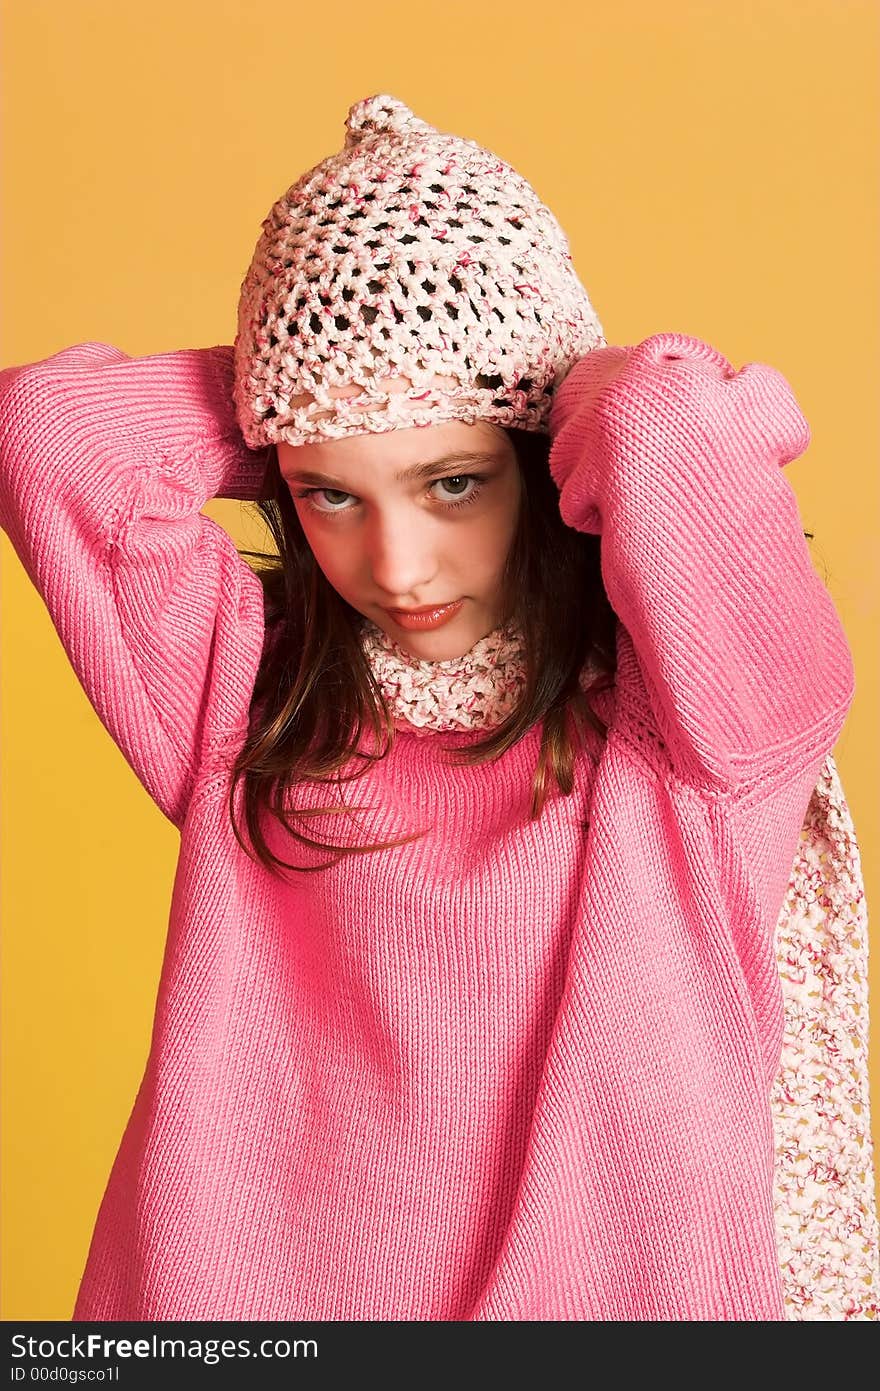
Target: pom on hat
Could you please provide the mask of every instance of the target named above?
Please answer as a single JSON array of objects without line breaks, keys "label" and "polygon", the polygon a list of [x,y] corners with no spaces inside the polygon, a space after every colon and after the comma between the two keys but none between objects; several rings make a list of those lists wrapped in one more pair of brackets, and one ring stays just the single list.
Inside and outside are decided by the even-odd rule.
[{"label": "pom on hat", "polygon": [[236,412],[245,440],[253,449],[284,440],[292,445],[451,420],[483,420],[548,433],[553,391],[577,358],[605,343],[602,328],[572,265],[569,244],[558,222],[525,179],[505,162],[473,141],[439,131],[395,97],[380,93],[357,102],[348,111],[344,149],[306,171],[271,208],[241,288],[234,354]]}]

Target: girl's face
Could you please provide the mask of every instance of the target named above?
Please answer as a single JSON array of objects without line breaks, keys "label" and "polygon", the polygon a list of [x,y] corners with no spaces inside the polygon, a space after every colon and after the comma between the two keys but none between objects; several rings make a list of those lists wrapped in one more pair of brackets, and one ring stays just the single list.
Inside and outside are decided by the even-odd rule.
[{"label": "girl's face", "polygon": [[[301,525],[320,569],[342,598],[417,658],[433,661],[460,657],[506,618],[502,581],[504,566],[515,534],[521,500],[521,478],[514,448],[502,427],[485,420],[469,425],[454,420],[425,427],[403,428],[301,446],[277,444],[280,471],[294,500]],[[415,631],[401,627],[387,608],[413,609],[461,600],[465,602],[442,627]],[[332,395],[358,394],[358,387],[334,389]]]}]

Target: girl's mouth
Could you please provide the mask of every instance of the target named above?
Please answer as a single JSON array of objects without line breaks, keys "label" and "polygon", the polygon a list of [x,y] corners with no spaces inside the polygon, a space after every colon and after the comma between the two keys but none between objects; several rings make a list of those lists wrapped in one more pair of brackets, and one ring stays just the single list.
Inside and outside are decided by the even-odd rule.
[{"label": "girl's mouth", "polygon": [[464,599],[459,599],[453,603],[435,608],[419,610],[405,610],[389,608],[385,610],[397,625],[406,629],[432,629],[440,626],[447,622],[458,613],[464,603]]}]

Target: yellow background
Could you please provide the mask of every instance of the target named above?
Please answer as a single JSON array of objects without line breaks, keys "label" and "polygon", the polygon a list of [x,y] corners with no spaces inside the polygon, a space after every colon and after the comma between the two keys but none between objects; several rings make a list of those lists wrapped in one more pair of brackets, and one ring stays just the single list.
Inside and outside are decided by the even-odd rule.
[{"label": "yellow background", "polygon": [[[834,598],[854,653],[858,693],[835,752],[861,845],[870,906],[878,901],[877,443],[878,318],[877,69],[880,9],[874,0],[676,0],[581,4],[357,3],[266,5],[236,0],[4,0],[2,14],[3,365],[31,361],[91,337],[136,355],[233,341],[239,287],[270,204],[308,167],[342,147],[347,107],[370,93],[392,92],[436,126],[477,140],[516,166],[558,215],[609,342],[633,343],[664,329],[705,337],[735,363],[769,361],[788,376],[814,433],[809,451],[788,467],[817,566]],[[98,1206],[146,1059],[179,838],[130,772],[78,685],[44,608],[2,535],[3,1287],[3,1319],[69,1319]],[[241,545],[258,546],[266,533],[233,501],[206,506]],[[873,1006],[872,1115],[880,1116],[880,1003]],[[873,925],[872,1000],[880,1002],[880,953]]]}]

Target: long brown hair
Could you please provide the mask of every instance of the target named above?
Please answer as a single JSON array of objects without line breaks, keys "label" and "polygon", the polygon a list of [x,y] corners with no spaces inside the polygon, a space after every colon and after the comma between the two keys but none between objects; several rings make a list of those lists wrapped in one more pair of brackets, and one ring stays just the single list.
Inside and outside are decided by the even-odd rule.
[{"label": "long brown hair", "polygon": [[[293,812],[284,805],[287,788],[300,780],[338,785],[365,774],[372,763],[386,756],[396,735],[390,714],[358,636],[361,616],[329,583],[315,560],[273,450],[263,497],[256,503],[274,539],[277,552],[239,551],[251,560],[264,588],[266,639],[252,695],[248,735],[233,764],[228,803],[235,836],[242,849],[275,873],[284,868],[307,872],[327,867],[344,855],[368,853],[417,840],[424,832],[368,846],[342,846],[314,840],[293,826],[292,818],[351,813],[346,803]],[[508,612],[525,635],[525,680],[520,699],[509,716],[477,742],[453,750],[440,744],[441,753],[455,753],[460,764],[477,765],[499,757],[539,721],[543,722],[540,752],[533,782],[530,818],[540,817],[553,777],[564,795],[573,791],[576,744],[587,724],[604,739],[608,727],[591,706],[586,693],[607,688],[615,679],[615,617],[601,579],[599,537],[574,530],[561,520],[558,489],[549,471],[550,435],[510,427],[506,430],[515,450],[523,488],[518,524],[503,573]],[[294,866],[271,852],[260,825],[264,812],[274,817],[301,844],[334,852],[325,865]],[[235,791],[244,780],[243,814],[253,849],[244,842],[235,815]],[[371,729],[378,745],[385,733],[386,746],[376,753],[357,748],[364,727]],[[578,678],[588,659],[596,673],[585,693]],[[363,765],[346,776],[339,771],[354,758]]]}]

